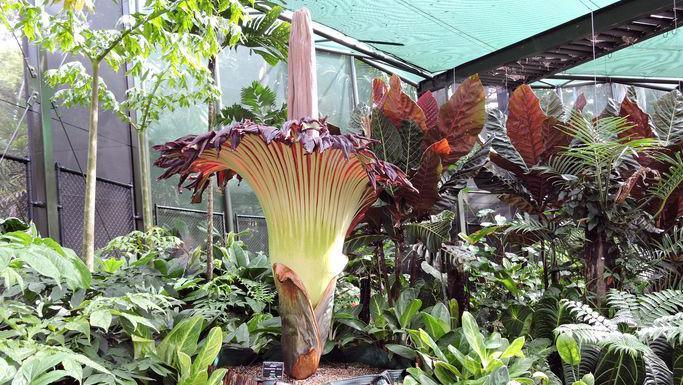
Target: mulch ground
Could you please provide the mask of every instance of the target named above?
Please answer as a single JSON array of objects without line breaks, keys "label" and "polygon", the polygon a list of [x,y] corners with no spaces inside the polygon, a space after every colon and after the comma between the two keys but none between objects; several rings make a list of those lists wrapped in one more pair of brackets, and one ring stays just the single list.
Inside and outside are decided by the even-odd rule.
[{"label": "mulch ground", "polygon": [[[294,385],[321,385],[333,381],[371,374],[379,374],[384,370],[357,363],[322,363],[316,373],[307,379],[303,380],[295,380],[286,376],[282,381]],[[262,367],[260,363],[255,365],[235,367],[231,368],[231,370],[242,375],[238,380],[233,373],[233,382],[237,382],[248,383],[247,379],[251,378],[255,379],[260,377]],[[231,384],[230,379],[231,375],[227,375],[224,384]]]}]

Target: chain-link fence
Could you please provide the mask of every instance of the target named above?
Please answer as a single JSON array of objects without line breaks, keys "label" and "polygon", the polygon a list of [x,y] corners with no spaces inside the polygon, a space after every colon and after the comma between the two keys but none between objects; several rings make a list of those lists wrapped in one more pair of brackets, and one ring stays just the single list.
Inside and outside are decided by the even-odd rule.
[{"label": "chain-link fence", "polygon": [[[124,235],[135,230],[135,215],[133,191],[132,185],[122,183],[98,177],[96,185],[95,247],[100,248],[106,245],[108,241],[117,236]],[[85,190],[85,178],[83,174],[57,165],[57,183],[61,245],[80,251],[82,241],[84,196]]]},{"label": "chain-link fence", "polygon": [[268,239],[267,226],[265,217],[260,216],[242,215],[235,215],[236,229],[237,233],[247,230],[244,234],[239,237],[244,242],[247,249],[252,252],[263,252],[267,254],[268,250]]},{"label": "chain-link fence", "polygon": [[[155,222],[157,226],[163,227],[168,229],[179,236],[184,241],[186,250],[192,250],[204,243],[206,239],[206,222],[207,213],[206,211],[159,205],[155,205]],[[214,232],[220,234],[222,240],[225,233],[225,226],[224,213],[214,213]]]},{"label": "chain-link fence", "polygon": [[32,219],[31,190],[30,167],[29,159],[17,157],[9,155],[6,155],[0,162],[0,218],[15,217],[28,221]]}]

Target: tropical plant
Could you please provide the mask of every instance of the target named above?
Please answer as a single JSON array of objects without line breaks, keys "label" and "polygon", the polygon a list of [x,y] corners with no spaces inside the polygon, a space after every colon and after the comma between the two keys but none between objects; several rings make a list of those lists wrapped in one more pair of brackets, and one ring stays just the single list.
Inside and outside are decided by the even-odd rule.
[{"label": "tropical plant", "polygon": [[417,347],[417,355],[421,366],[408,369],[409,376],[404,380],[404,384],[421,384],[425,385],[465,383],[498,384],[533,384],[548,380],[548,376],[541,372],[532,372],[534,365],[543,358],[539,356],[526,356],[524,352],[525,338],[521,336],[510,342],[496,333],[486,336],[481,333],[473,316],[468,312],[464,312],[462,316],[462,328],[456,331],[456,336],[451,343],[446,346],[439,346],[429,333],[422,329],[411,331],[411,339]]},{"label": "tropical plant", "polygon": [[247,122],[234,124],[218,132],[186,137],[154,148],[162,154],[155,164],[167,169],[162,178],[180,174],[181,184],[191,175],[197,176],[189,186],[194,190],[193,201],[199,201],[211,175],[216,174],[222,186],[237,173],[255,189],[268,223],[270,256],[280,300],[280,312],[283,318],[283,342],[287,372],[295,378],[306,378],[315,371],[326,339],[336,278],[347,262],[342,252],[344,235],[374,201],[378,184],[410,186],[405,174],[394,166],[378,159],[369,148],[369,139],[355,135],[331,135],[324,120],[305,119],[286,123],[282,129]]},{"label": "tropical plant", "polygon": [[[416,191],[405,189],[387,189],[380,197],[379,204],[368,211],[362,223],[349,238],[346,249],[351,253],[360,246],[369,245],[373,247],[376,261],[378,260],[384,287],[391,288],[390,302],[396,300],[401,288],[401,278],[404,259],[410,256],[410,275],[413,283],[419,278],[422,259],[445,262],[443,272],[452,271],[440,246],[450,240],[451,223],[458,191],[465,187],[465,181],[483,165],[488,157],[489,144],[478,144],[478,135],[484,125],[484,89],[476,75],[462,83],[447,103],[440,107],[431,92],[424,93],[415,103],[402,89],[399,76],[392,75],[388,87],[380,78],[373,81],[372,108],[361,107],[354,113],[352,128],[364,132],[376,141],[373,148],[380,159],[394,163],[407,174]],[[383,252],[383,239],[390,239],[394,244],[394,280],[390,283]],[[447,286],[452,296],[460,282],[455,281]]]},{"label": "tropical plant", "polygon": [[276,104],[276,95],[273,90],[257,81],[255,81],[241,90],[241,98],[240,103],[236,103],[231,106],[222,109],[218,118],[218,124],[223,125],[228,125],[234,122],[241,121],[248,119],[255,123],[273,126],[281,126],[286,121],[287,115],[287,109],[284,103],[279,108]]},{"label": "tropical plant", "polygon": [[580,343],[580,354],[576,355],[576,348],[571,347],[573,358],[569,360],[563,356],[563,360],[579,370],[571,369],[571,378],[577,378],[587,373],[593,373],[596,385],[672,383],[679,383],[683,380],[680,369],[682,334],[683,291],[668,290],[637,296],[629,293],[612,290],[606,300],[613,314],[613,318],[607,318],[583,303],[565,300],[563,304],[580,324],[565,324],[558,327],[555,332],[564,344],[572,338]]}]

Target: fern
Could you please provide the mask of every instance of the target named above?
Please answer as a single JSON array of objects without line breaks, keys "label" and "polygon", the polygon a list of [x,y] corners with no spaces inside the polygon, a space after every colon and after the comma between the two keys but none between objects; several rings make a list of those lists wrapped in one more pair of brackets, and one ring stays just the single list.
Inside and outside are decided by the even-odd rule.
[{"label": "fern", "polygon": [[672,156],[664,154],[660,154],[654,157],[668,167],[667,171],[663,173],[660,180],[649,189],[649,193],[660,200],[660,204],[655,216],[656,217],[663,211],[668,200],[674,192],[676,192],[683,182],[683,159],[680,152]]},{"label": "fern", "polygon": [[638,336],[645,341],[655,341],[661,337],[665,339],[673,345],[676,344],[683,344],[683,313],[678,313],[678,314],[660,317],[653,321],[651,325],[643,328],[638,331]]}]

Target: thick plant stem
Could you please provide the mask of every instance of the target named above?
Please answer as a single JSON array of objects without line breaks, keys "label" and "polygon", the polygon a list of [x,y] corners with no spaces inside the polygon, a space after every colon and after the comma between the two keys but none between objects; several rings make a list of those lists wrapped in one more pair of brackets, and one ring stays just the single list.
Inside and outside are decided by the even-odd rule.
[{"label": "thick plant stem", "polygon": [[98,122],[99,104],[99,69],[100,63],[96,60],[92,65],[91,101],[89,115],[88,156],[87,162],[85,188],[83,224],[83,238],[82,249],[84,262],[90,271],[94,270],[95,241],[96,187],[97,157]]},{"label": "thick plant stem", "polygon": [[149,158],[146,130],[137,130],[138,142],[138,155],[140,163],[140,174],[142,202],[141,201],[144,230],[149,231],[154,225],[154,218],[152,206],[151,189],[151,180]]},{"label": "thick plant stem", "polygon": [[594,295],[596,306],[600,307],[605,299],[607,291],[607,284],[604,278],[605,268],[606,251],[607,245],[606,234],[603,230],[596,228],[587,231],[586,238],[588,241],[585,246],[584,254],[585,268],[585,276],[588,292]]},{"label": "thick plant stem", "polygon": [[[209,185],[207,189],[207,252],[206,275],[206,280],[212,280],[214,267],[213,242],[214,217],[213,212],[214,195],[212,183],[214,177],[209,177],[207,182]],[[217,100],[211,100],[208,104],[208,131],[212,131],[215,125],[217,113]],[[213,79],[216,79],[217,74],[216,61],[216,57],[209,58],[208,67]]]},{"label": "thick plant stem", "polygon": [[297,274],[287,266],[276,262],[272,267],[279,296],[279,310],[282,321],[282,350],[285,372],[291,377],[297,379],[303,379],[307,378],[316,372],[329,332],[331,322],[336,282],[336,278],[331,280],[317,305],[313,308],[303,283]]},{"label": "thick plant stem", "polygon": [[394,281],[389,294],[391,298],[392,302],[397,300],[400,294],[401,288],[402,265],[403,259],[402,251],[403,249],[403,240],[395,240],[395,252]]}]

